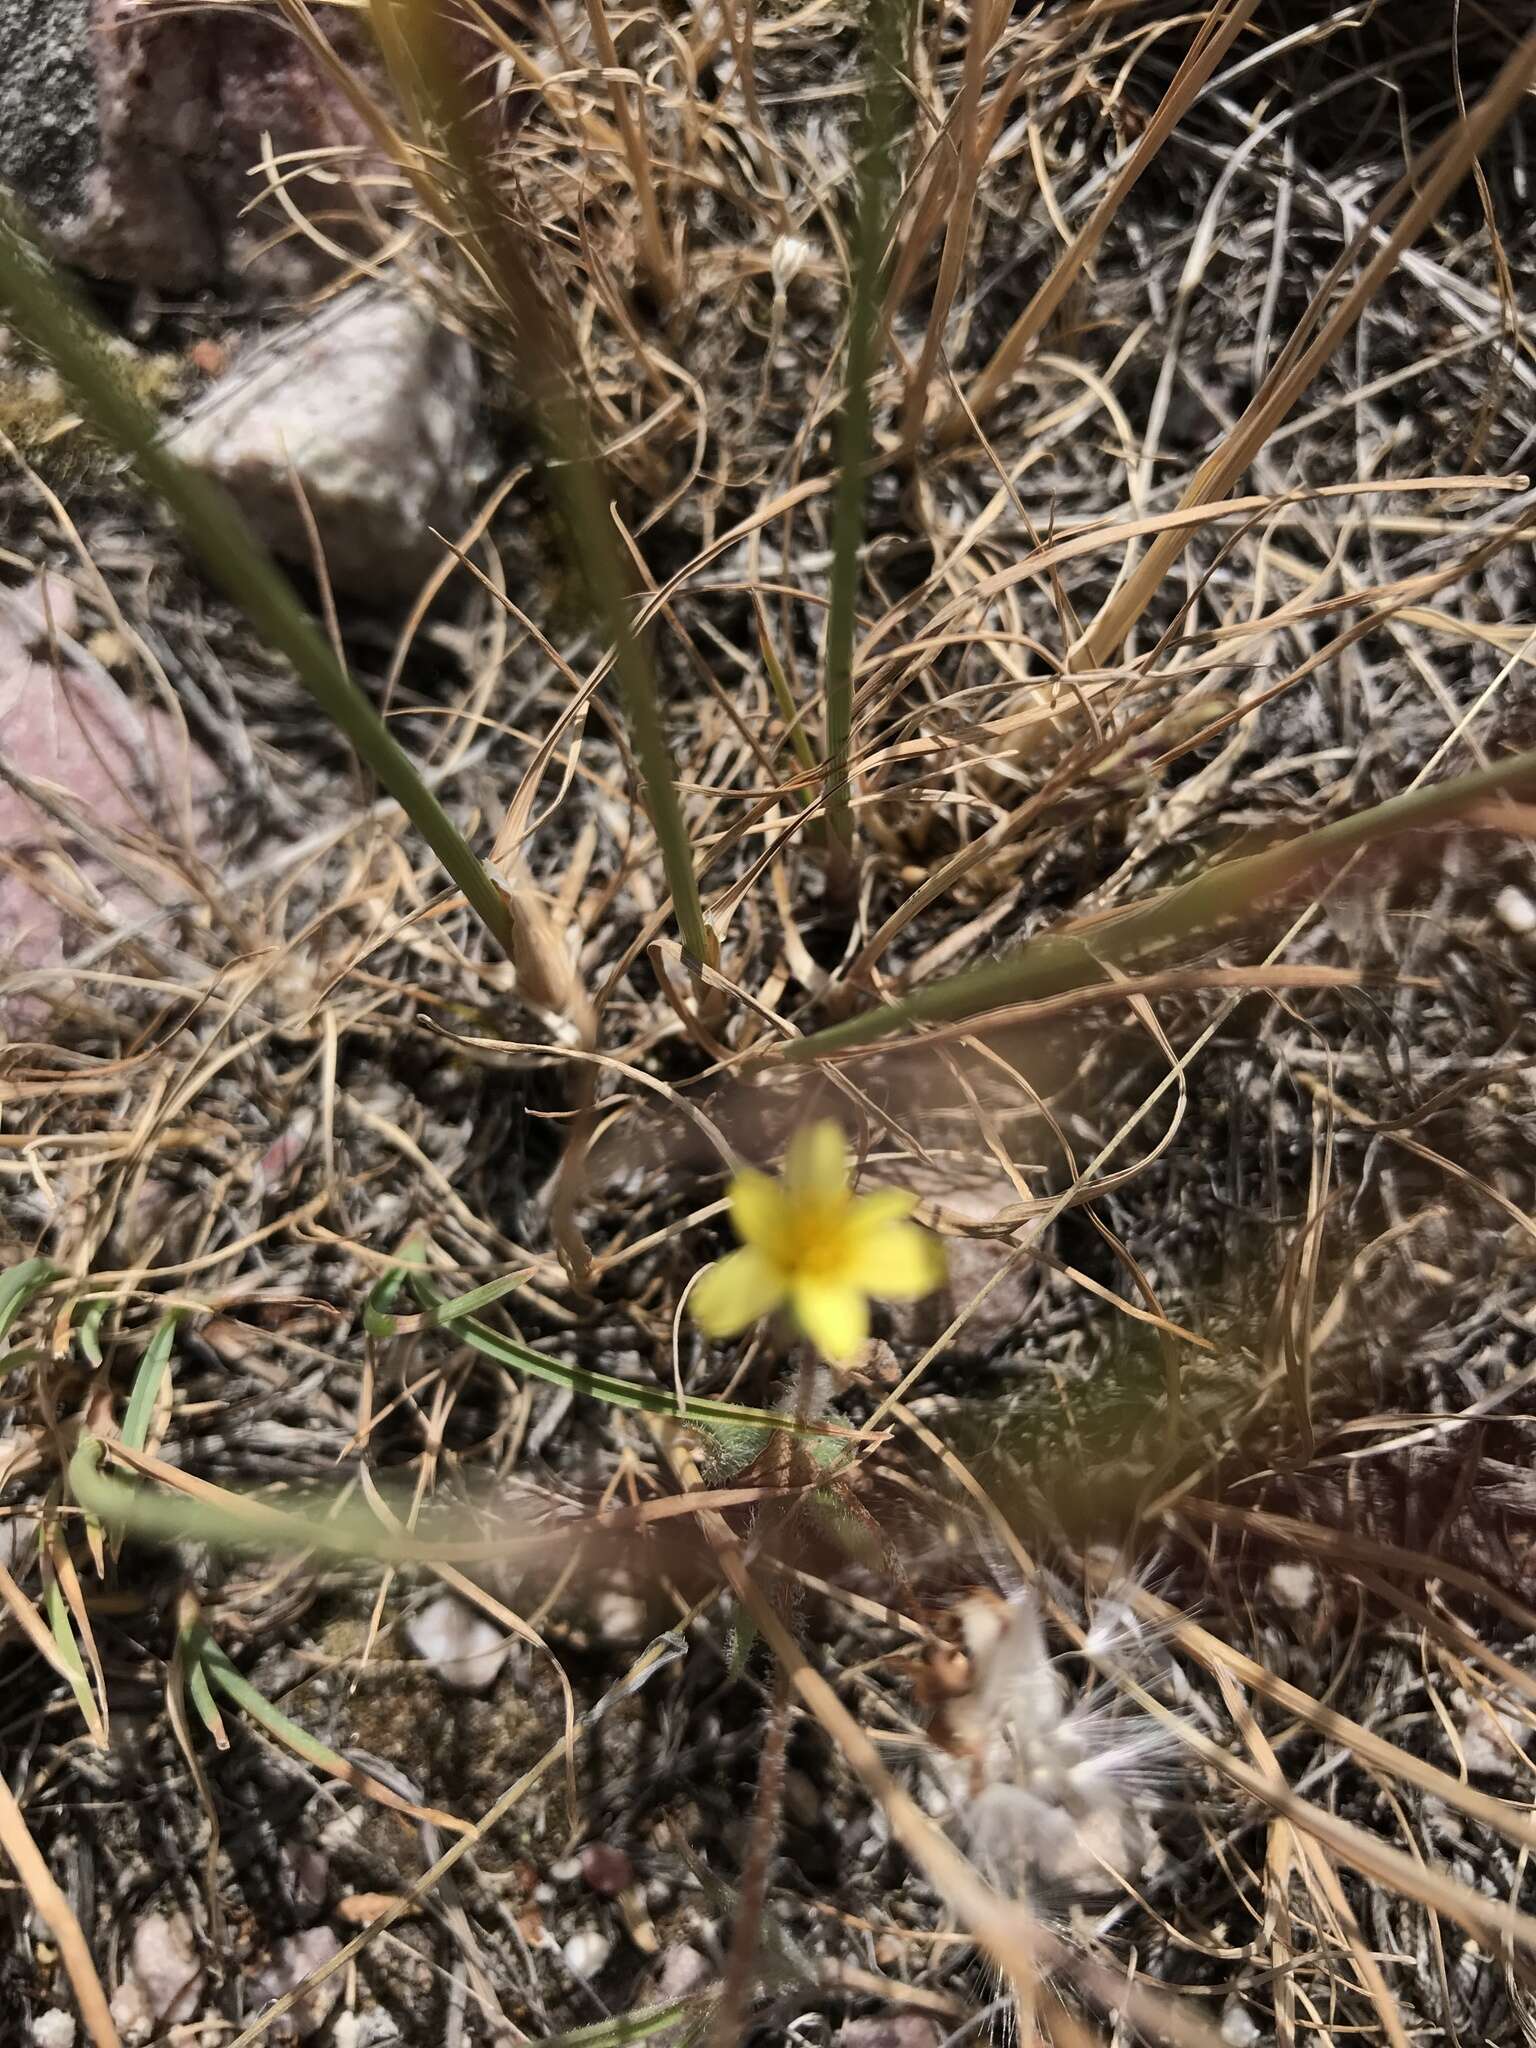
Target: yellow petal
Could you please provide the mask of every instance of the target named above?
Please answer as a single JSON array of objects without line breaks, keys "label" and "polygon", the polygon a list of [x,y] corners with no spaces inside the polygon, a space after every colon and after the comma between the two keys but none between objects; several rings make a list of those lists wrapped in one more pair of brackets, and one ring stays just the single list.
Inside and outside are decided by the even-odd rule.
[{"label": "yellow petal", "polygon": [[848,1165],[843,1133],[837,1122],[825,1119],[800,1128],[791,1142],[786,1158],[785,1189],[791,1201],[813,1200],[830,1202],[848,1194]]},{"label": "yellow petal", "polygon": [[939,1287],[945,1276],[945,1259],[940,1241],[921,1226],[905,1221],[882,1221],[872,1229],[858,1232],[851,1240],[849,1259],[842,1276],[847,1282],[875,1296],[894,1300],[915,1300]]},{"label": "yellow petal", "polygon": [[782,1244],[787,1207],[784,1192],[776,1181],[754,1170],[746,1169],[736,1175],[730,1184],[729,1197],[732,1226],[743,1244],[756,1246],[771,1254]]},{"label": "yellow petal", "polygon": [[847,1229],[862,1235],[874,1231],[893,1221],[908,1217],[917,1205],[917,1196],[904,1190],[881,1189],[854,1198],[847,1220]]},{"label": "yellow petal", "polygon": [[795,1284],[792,1297],[795,1316],[804,1333],[829,1363],[849,1359],[867,1339],[869,1322],[867,1300],[855,1286],[827,1281],[803,1280]]},{"label": "yellow petal", "polygon": [[731,1337],[779,1305],[787,1292],[779,1269],[758,1248],[749,1245],[728,1255],[705,1273],[688,1298],[693,1317],[703,1331],[711,1337]]}]

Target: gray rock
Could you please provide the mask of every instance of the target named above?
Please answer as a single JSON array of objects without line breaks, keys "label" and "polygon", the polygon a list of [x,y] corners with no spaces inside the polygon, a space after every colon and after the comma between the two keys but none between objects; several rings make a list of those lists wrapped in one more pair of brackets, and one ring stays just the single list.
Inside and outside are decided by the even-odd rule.
[{"label": "gray rock", "polygon": [[176,455],[227,487],[273,550],[307,567],[312,551],[293,488],[296,476],[317,524],[329,574],[338,586],[378,602],[409,598],[443,552],[429,528],[451,532],[464,518],[470,479],[478,372],[469,344],[406,295],[364,284],[341,294],[315,316],[234,363],[170,440]]}]

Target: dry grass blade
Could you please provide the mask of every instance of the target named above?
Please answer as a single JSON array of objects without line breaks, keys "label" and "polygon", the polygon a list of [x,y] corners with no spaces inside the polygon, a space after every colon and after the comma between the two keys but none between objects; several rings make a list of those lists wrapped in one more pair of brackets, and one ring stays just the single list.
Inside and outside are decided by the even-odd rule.
[{"label": "dry grass blade", "polygon": [[83,2021],[96,2048],[122,2048],[98,1973],[78,1921],[32,1837],[23,1814],[4,1776],[0,1773],[0,1845],[59,1950]]},{"label": "dry grass blade", "polygon": [[[1303,338],[1318,321],[1346,258],[1323,285],[1289,346],[1219,448],[1197,472],[1180,500],[1182,510],[1219,500],[1252,463],[1273,432],[1353,328],[1401,258],[1436,217],[1475,161],[1514,114],[1536,79],[1536,36],[1534,32],[1515,50],[1482,100],[1404,180],[1400,191],[1414,194],[1395,226],[1308,344]],[[1112,660],[1181,552],[1182,538],[1171,530],[1152,542],[1145,556],[1109,600],[1070,654],[1075,667],[1088,671]]]},{"label": "dry grass blade", "polygon": [[954,443],[970,429],[972,417],[982,417],[995,404],[1029,348],[1062,305],[1136,185],[1254,13],[1258,0],[1228,0],[1228,4],[1203,15],[1198,33],[1160,105],[1101,202],[1056,263],[1049,276],[965,394],[965,408],[958,408],[944,422],[943,439]]}]

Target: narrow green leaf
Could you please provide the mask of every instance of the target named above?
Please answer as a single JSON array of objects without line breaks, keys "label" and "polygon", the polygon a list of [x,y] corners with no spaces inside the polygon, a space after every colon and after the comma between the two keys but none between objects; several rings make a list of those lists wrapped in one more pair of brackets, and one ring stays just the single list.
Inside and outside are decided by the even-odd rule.
[{"label": "narrow green leaf", "polygon": [[0,1340],[4,1339],[17,1318],[30,1301],[62,1276],[62,1269],[41,1257],[26,1260],[0,1273]]},{"label": "narrow green leaf", "polygon": [[[683,1404],[672,1390],[654,1383],[635,1382],[552,1358],[517,1342],[464,1313],[451,1320],[452,1334],[497,1363],[620,1408],[662,1415],[705,1431],[786,1432],[807,1437],[834,1438],[845,1443],[857,1433],[789,1415],[690,1396]],[[415,1268],[408,1273],[409,1284],[419,1303],[436,1319],[444,1299],[424,1273]]]},{"label": "narrow green leaf", "polygon": [[46,1547],[44,1553],[44,1602],[49,1624],[71,1687],[89,1729],[100,1730],[100,1717],[67,1604],[55,1573],[46,1565]]},{"label": "narrow green leaf", "polygon": [[166,1374],[181,1311],[173,1311],[161,1320],[151,1338],[135,1378],[122,1428],[122,1439],[131,1449],[143,1451],[156,1401]]},{"label": "narrow green leaf", "polygon": [[82,1297],[76,1308],[83,1310],[75,1331],[76,1341],[90,1364],[99,1369],[105,1364],[100,1338],[101,1326],[112,1303],[112,1297],[107,1295]]},{"label": "narrow green leaf", "polygon": [[457,1297],[443,1301],[433,1313],[433,1320],[442,1325],[446,1325],[493,1304],[525,1283],[532,1268],[499,1277]]},{"label": "narrow green leaf", "polygon": [[239,1708],[296,1755],[391,1810],[459,1832],[468,1832],[467,1824],[450,1814],[404,1799],[371,1774],[338,1753],[284,1713],[247,1680],[199,1621],[188,1630],[189,1670],[193,1664]]},{"label": "narrow green leaf", "polygon": [[542,2040],[538,2048],[624,2048],[624,2044],[644,2040],[673,2027],[687,2027],[688,2031],[677,2037],[677,2048],[697,2039],[712,2002],[706,1998],[692,1998],[591,2024]]},{"label": "narrow green leaf", "polygon": [[363,1311],[363,1328],[368,1337],[381,1340],[396,1334],[397,1322],[392,1310],[406,1279],[407,1263],[411,1262],[414,1248],[408,1247],[402,1257],[405,1262],[389,1269],[367,1294]]},{"label": "narrow green leaf", "polygon": [[222,1716],[213,1697],[206,1672],[200,1659],[189,1655],[186,1666],[188,1696],[219,1750],[228,1750],[229,1738]]},{"label": "narrow green leaf", "polygon": [[1208,941],[1213,928],[1250,914],[1266,900],[1306,879],[1320,886],[1344,860],[1364,846],[1397,833],[1449,823],[1473,804],[1496,795],[1529,795],[1536,786],[1536,748],[1456,777],[1407,792],[1268,849],[1212,864],[1183,885],[1094,925],[1090,941],[1068,934],[1044,935],[982,964],[939,979],[776,1050],[772,1058],[791,1064],[813,1062],[872,1043],[906,1026],[962,1021],[1008,1005],[1034,1002],[1082,988],[1113,985],[1109,967],[1129,969],[1139,960],[1185,941]]}]

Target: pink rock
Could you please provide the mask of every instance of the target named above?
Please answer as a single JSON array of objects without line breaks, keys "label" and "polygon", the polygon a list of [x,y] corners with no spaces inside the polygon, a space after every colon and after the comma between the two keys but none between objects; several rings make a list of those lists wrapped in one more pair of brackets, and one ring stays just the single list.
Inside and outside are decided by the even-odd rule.
[{"label": "pink rock", "polygon": [[[7,0],[0,7],[0,180],[17,190],[61,255],[103,277],[178,291],[250,269],[282,287],[303,291],[334,267],[334,259],[291,229],[283,212],[269,201],[244,218],[262,183],[251,175],[269,136],[273,155],[340,148],[358,154],[326,157],[309,172],[281,165],[298,208],[345,248],[365,246],[352,178],[380,168],[369,126],[323,64],[314,59],[285,24],[250,8],[151,7],[138,0]],[[318,4],[313,15],[337,55],[373,94],[385,91],[380,63],[356,8]]]},{"label": "pink rock", "polygon": [[74,604],[65,587],[51,579],[20,592],[0,592],[0,970],[0,1021],[18,1022],[17,1000],[33,979],[17,984],[16,971],[62,965],[78,941],[144,915],[158,898],[180,893],[172,867],[189,818],[195,839],[210,847],[207,802],[221,782],[217,769],[165,710],[135,707],[111,675],[70,635]]}]

